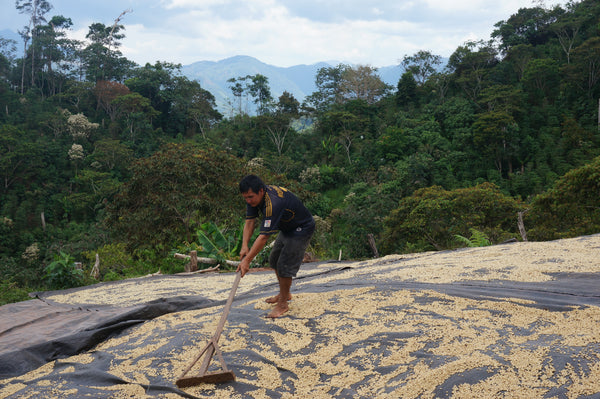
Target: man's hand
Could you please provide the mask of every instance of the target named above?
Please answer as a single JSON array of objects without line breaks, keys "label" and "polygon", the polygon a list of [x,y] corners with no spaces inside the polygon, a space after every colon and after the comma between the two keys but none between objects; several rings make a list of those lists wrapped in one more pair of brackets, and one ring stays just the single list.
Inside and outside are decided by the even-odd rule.
[{"label": "man's hand", "polygon": [[241,260],[245,258],[249,251],[249,249],[247,245],[242,245],[242,247],[239,254]]},{"label": "man's hand", "polygon": [[249,271],[250,267],[249,261],[244,257],[239,264],[237,268],[236,272],[241,272],[241,277],[244,277],[247,272]]},{"label": "man's hand", "polygon": [[248,251],[248,245],[243,245],[240,254],[241,260],[238,266],[236,271],[242,272],[241,273],[242,278],[250,269],[250,263],[264,247],[268,239],[267,235],[260,234],[257,238],[252,246]]}]

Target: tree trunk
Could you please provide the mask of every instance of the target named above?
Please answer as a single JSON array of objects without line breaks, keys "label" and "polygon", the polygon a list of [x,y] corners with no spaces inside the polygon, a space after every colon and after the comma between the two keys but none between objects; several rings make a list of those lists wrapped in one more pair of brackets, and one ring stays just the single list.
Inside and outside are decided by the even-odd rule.
[{"label": "tree trunk", "polygon": [[523,216],[526,211],[522,211],[518,212],[518,227],[523,240],[524,242],[528,241],[526,232],[523,220]]},{"label": "tree trunk", "polygon": [[368,241],[374,256],[374,258],[378,258],[379,256],[379,254],[376,246],[375,241],[373,234],[369,233],[370,234],[367,234]]},{"label": "tree trunk", "polygon": [[22,68],[21,87],[21,95],[25,94],[24,93],[24,88],[25,68],[26,55],[27,45],[27,41],[29,40],[24,40],[24,52],[22,62]]},{"label": "tree trunk", "polygon": [[93,278],[98,279],[99,279],[100,275],[99,269],[100,263],[100,259],[98,253],[96,253],[95,258],[95,263],[92,269],[90,274]]}]

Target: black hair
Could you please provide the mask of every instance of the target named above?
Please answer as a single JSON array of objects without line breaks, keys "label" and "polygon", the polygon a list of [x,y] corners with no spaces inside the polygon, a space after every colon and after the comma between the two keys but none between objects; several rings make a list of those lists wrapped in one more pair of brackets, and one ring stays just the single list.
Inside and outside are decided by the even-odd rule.
[{"label": "black hair", "polygon": [[247,175],[240,181],[239,185],[240,193],[246,193],[251,189],[254,193],[258,193],[261,189],[265,190],[267,188],[263,182],[258,176],[254,175]]}]

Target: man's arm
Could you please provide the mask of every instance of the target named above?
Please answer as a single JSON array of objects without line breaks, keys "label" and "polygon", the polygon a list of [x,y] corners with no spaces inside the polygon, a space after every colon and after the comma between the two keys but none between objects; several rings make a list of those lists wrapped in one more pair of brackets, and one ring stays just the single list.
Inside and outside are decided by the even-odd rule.
[{"label": "man's arm", "polygon": [[256,223],[256,218],[251,219],[246,219],[243,230],[242,246],[240,250],[240,259],[242,259],[248,254],[249,250],[250,240],[254,232]]},{"label": "man's arm", "polygon": [[258,254],[265,246],[268,240],[269,236],[265,234],[259,234],[249,251],[247,251],[241,260],[236,270],[241,272],[242,277],[248,272],[250,267],[250,263]]}]

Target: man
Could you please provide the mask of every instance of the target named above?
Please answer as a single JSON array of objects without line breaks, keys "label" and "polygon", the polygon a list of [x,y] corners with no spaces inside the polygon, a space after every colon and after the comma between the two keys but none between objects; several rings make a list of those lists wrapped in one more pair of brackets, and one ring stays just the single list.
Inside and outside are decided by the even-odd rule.
[{"label": "man", "polygon": [[[315,228],[315,222],[310,212],[296,196],[285,188],[264,184],[258,176],[248,175],[242,179],[239,185],[240,191],[247,204],[242,246],[240,253],[241,261],[237,269],[243,277],[249,270],[251,262],[265,246],[269,237],[275,233],[280,232],[275,241],[269,259],[269,264],[275,270],[279,284],[279,294],[265,301],[276,305],[267,317],[276,318],[288,311],[288,302],[291,298],[290,290],[292,282],[292,278],[296,276],[308,245]],[[252,246],[248,247],[256,225],[256,220],[259,214],[263,215],[259,234]]]}]

